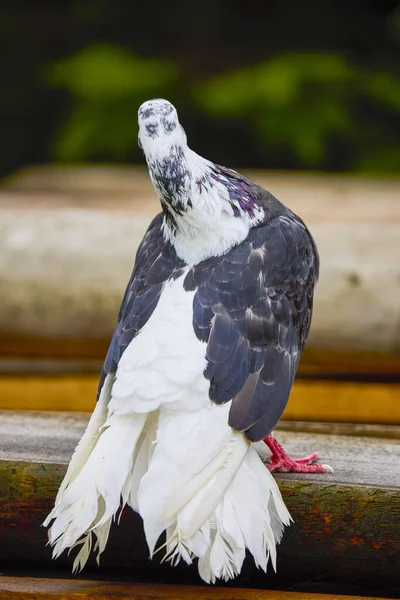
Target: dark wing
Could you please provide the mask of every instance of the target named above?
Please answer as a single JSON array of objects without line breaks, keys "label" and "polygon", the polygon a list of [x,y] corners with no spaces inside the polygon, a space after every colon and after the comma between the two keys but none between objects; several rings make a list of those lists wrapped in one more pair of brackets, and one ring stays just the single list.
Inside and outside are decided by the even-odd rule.
[{"label": "dark wing", "polygon": [[253,441],[263,439],[276,425],[286,406],[303,348],[310,328],[314,288],[318,275],[318,254],[314,243],[303,222],[290,212],[251,230],[246,240],[223,256],[209,259],[195,266],[186,276],[185,289],[196,290],[193,303],[193,325],[197,337],[207,343],[205,377],[210,380],[210,397],[215,403],[221,404],[233,399],[228,423],[235,429],[246,432],[247,437]]},{"label": "dark wing", "polygon": [[107,374],[116,372],[119,361],[126,348],[147,322],[158,303],[164,284],[168,279],[178,277],[182,272],[183,262],[178,258],[172,245],[164,239],[161,228],[163,218],[162,214],[158,214],[151,223],[137,251],[134,267],[122,301],[118,316],[118,322],[106,356],[99,384],[98,393],[99,394]]}]

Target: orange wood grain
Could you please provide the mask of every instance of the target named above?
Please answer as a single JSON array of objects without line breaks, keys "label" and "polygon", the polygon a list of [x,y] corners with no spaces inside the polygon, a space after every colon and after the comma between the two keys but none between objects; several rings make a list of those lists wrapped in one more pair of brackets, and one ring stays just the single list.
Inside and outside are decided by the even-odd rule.
[{"label": "orange wood grain", "polygon": [[[284,414],[284,418],[290,420],[367,423],[400,424],[400,384],[365,383],[327,381],[297,380],[294,385],[289,402]],[[98,381],[97,375],[70,375],[34,376],[14,375],[0,377],[0,409],[27,410],[93,411]]]},{"label": "orange wood grain", "polygon": [[[323,349],[306,346],[299,367],[299,374],[311,377],[324,375],[330,376],[358,374],[363,375],[400,376],[400,353],[394,354],[366,351],[362,352],[356,351]],[[62,360],[98,360],[100,369],[108,348],[110,339],[94,338],[73,338],[67,339],[26,337],[5,335],[3,333],[0,337],[0,359],[23,359]]]},{"label": "orange wood grain", "polygon": [[[106,600],[118,600],[122,598],[134,600],[273,600],[368,600],[367,597],[340,595],[332,595],[294,592],[248,589],[196,586],[182,586],[162,584],[144,584],[101,582],[85,580],[47,579],[23,577],[0,577],[0,593],[2,600],[83,600],[87,599]],[[370,596],[369,600],[380,600]]]}]

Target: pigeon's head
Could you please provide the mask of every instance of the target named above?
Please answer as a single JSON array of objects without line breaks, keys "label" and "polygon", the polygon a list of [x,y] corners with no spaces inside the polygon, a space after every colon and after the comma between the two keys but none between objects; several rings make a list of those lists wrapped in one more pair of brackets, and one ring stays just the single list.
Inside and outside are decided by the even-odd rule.
[{"label": "pigeon's head", "polygon": [[168,153],[168,149],[172,146],[186,147],[186,135],[183,129],[180,125],[176,109],[169,101],[162,99],[155,99],[144,102],[140,107],[138,113],[139,132],[138,139],[139,145],[147,157],[160,155]]},{"label": "pigeon's head", "polygon": [[168,219],[173,220],[175,214],[184,212],[190,205],[190,198],[193,176],[190,164],[190,158],[193,154],[187,145],[185,132],[179,123],[177,112],[171,103],[163,99],[148,100],[140,106],[138,113],[139,131],[138,142],[144,153],[148,165],[150,177],[160,199],[164,211]]}]

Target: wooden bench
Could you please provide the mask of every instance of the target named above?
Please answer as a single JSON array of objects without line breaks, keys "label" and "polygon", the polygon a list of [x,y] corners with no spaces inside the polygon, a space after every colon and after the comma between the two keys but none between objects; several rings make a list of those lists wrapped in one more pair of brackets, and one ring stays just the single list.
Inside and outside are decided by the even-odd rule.
[{"label": "wooden bench", "polygon": [[[336,585],[345,593],[349,587],[355,592],[384,596],[400,589],[400,443],[395,439],[345,435],[320,434],[301,431],[293,432],[280,430],[278,436],[292,455],[301,455],[312,450],[319,450],[321,460],[333,466],[335,474],[305,475],[279,474],[277,480],[294,522],[286,531],[278,553],[278,571],[275,575],[271,569],[266,576],[255,568],[251,561],[246,562],[242,576],[235,582],[238,586],[300,590],[305,588],[317,592],[325,586]],[[72,557],[63,556],[52,564],[50,548],[46,544],[46,532],[40,525],[51,507],[73,449],[87,423],[88,415],[80,413],[4,412],[0,413],[0,564],[20,565],[21,569],[31,568],[56,570],[72,564]],[[133,581],[181,582],[199,583],[196,568],[180,565],[174,569],[160,562],[158,558],[149,561],[140,517],[126,508],[119,527],[113,527],[107,549],[102,556],[99,570],[91,560],[87,573],[95,577],[116,570],[127,573]]]},{"label": "wooden bench", "polygon": [[131,600],[380,600],[377,598],[342,595],[332,595],[271,590],[256,590],[232,588],[201,587],[184,585],[119,583],[113,582],[98,582],[90,580],[76,580],[8,577],[0,577],[0,592],[2,600],[118,600],[122,599]]}]

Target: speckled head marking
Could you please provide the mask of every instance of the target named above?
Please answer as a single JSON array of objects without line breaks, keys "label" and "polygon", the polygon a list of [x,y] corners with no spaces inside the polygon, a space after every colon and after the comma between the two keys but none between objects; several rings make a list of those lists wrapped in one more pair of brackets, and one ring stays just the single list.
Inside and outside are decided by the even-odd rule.
[{"label": "speckled head marking", "polygon": [[164,152],[169,145],[176,144],[182,146],[186,146],[186,135],[179,123],[177,112],[174,106],[166,100],[162,99],[156,99],[148,101],[141,105],[138,112],[139,132],[139,143],[147,157],[156,155]]},{"label": "speckled head marking", "polygon": [[192,175],[187,158],[190,151],[187,145],[186,135],[180,124],[175,107],[165,99],[155,99],[148,101],[141,105],[138,112],[139,131],[138,142],[144,153],[148,164],[150,176],[159,196],[166,219],[172,228],[176,228],[176,218],[192,205],[190,198]]}]

